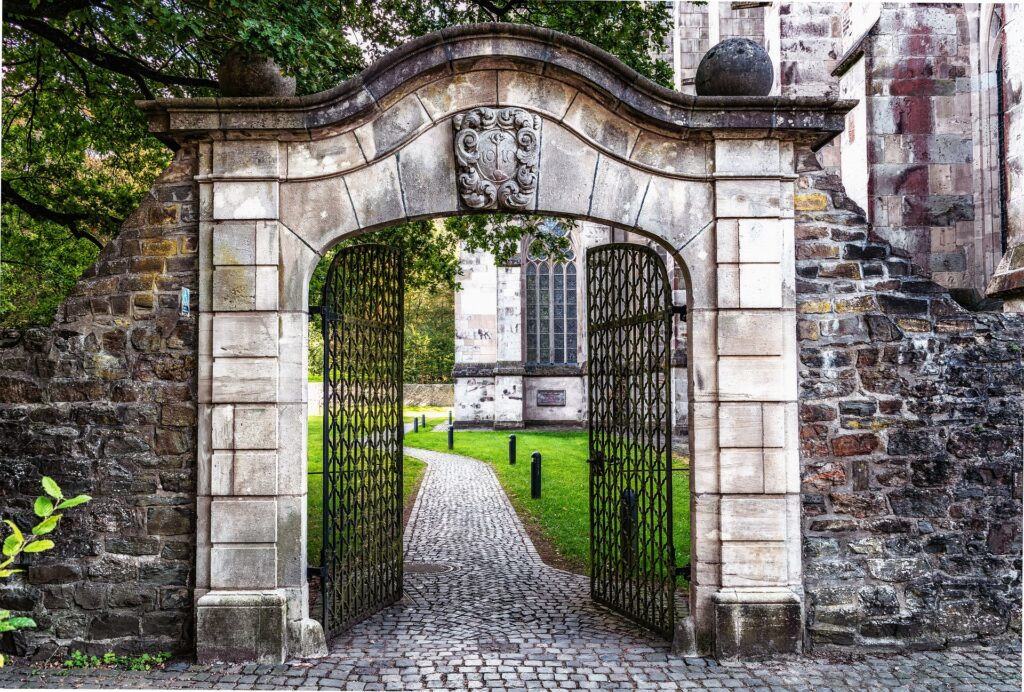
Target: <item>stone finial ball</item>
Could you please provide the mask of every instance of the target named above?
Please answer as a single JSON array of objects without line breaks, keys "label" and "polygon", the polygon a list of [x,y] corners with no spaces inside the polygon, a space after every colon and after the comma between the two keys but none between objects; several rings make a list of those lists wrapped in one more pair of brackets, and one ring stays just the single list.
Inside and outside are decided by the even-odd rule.
[{"label": "stone finial ball", "polygon": [[222,96],[229,97],[246,97],[269,96],[285,97],[296,95],[296,81],[294,77],[285,76],[273,60],[253,53],[240,46],[235,46],[226,53],[218,70],[218,79]]},{"label": "stone finial ball", "polygon": [[736,37],[724,40],[712,47],[702,58],[698,66],[695,79],[695,88],[697,96],[767,96],[771,90],[773,81],[773,67],[769,56],[763,47],[749,39]]}]

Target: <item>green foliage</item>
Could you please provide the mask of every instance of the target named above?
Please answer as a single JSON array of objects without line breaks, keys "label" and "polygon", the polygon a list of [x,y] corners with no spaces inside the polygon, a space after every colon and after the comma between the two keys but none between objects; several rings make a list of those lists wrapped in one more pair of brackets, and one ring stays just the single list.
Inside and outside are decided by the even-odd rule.
[{"label": "green foliage", "polygon": [[[666,3],[523,0],[472,0],[457,3],[435,0],[226,0],[204,3],[181,0],[124,0],[114,3],[58,2],[54,0],[7,0],[3,5],[2,219],[0,223],[3,256],[0,260],[0,324],[18,326],[47,323],[80,274],[95,260],[99,248],[111,239],[171,157],[164,145],[148,135],[145,118],[132,101],[141,98],[216,95],[216,69],[226,51],[237,44],[271,57],[296,78],[300,93],[310,93],[334,86],[409,39],[449,26],[486,21],[503,21],[537,25],[584,38],[611,52],[642,74],[668,86],[670,66],[650,56],[663,45],[670,27]],[[406,247],[410,286],[454,286],[458,262],[452,252],[458,239],[507,257],[523,229],[520,219],[478,216],[444,222],[438,243],[424,241],[432,234],[429,222],[415,222],[381,232],[388,242]]]},{"label": "green foliage", "polygon": [[406,292],[404,354],[404,381],[415,383],[446,383],[451,381],[451,375],[454,364],[454,292],[450,290],[413,289]]},{"label": "green foliage", "polygon": [[170,652],[159,652],[154,654],[144,653],[137,656],[119,655],[109,651],[101,656],[89,655],[84,654],[77,650],[71,654],[70,658],[64,661],[63,667],[73,669],[83,669],[105,667],[110,667],[133,671],[147,671],[168,661],[171,657]]},{"label": "green foliage", "polygon": [[[39,538],[55,530],[62,516],[56,511],[76,507],[90,501],[91,497],[87,495],[79,495],[72,498],[65,498],[60,487],[51,477],[43,476],[42,487],[46,495],[37,497],[33,507],[34,513],[41,519],[26,535],[13,520],[7,519],[3,520],[11,532],[4,539],[2,545],[2,555],[4,559],[0,563],[0,579],[8,578],[24,570],[10,567],[21,554],[31,554],[40,553],[51,549],[56,546],[52,540]],[[0,633],[16,630],[36,627],[36,623],[29,617],[12,617],[8,610],[0,610]],[[0,655],[0,668],[5,661]]]}]

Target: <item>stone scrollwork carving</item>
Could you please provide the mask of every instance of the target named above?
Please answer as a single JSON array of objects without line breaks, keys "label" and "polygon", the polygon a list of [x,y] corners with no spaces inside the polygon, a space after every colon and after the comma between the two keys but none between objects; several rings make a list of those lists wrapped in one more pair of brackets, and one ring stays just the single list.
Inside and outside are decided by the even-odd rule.
[{"label": "stone scrollwork carving", "polygon": [[494,108],[480,107],[454,116],[455,150],[458,168],[457,185],[461,200],[468,207],[474,209],[505,209],[520,211],[527,209],[536,190],[540,127],[540,117],[520,108]]}]

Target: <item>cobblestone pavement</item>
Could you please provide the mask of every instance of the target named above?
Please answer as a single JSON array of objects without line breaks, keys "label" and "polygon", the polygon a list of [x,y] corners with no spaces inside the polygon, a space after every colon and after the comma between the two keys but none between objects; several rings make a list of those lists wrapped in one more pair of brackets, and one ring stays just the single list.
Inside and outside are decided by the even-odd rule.
[{"label": "cobblestone pavement", "polygon": [[730,688],[770,690],[995,689],[1020,690],[1020,646],[880,656],[792,657],[765,663],[717,664],[710,659],[670,657],[667,644],[589,602],[587,579],[548,567],[540,559],[491,470],[481,462],[448,454],[409,449],[405,452],[430,463],[406,533],[407,555],[406,597],[399,604],[374,616],[334,642],[330,657],[279,665],[191,665],[179,662],[160,672],[87,671],[64,676],[19,667],[0,670],[0,687],[90,687],[264,689],[286,688],[389,689],[452,688],[501,689],[641,689]]}]

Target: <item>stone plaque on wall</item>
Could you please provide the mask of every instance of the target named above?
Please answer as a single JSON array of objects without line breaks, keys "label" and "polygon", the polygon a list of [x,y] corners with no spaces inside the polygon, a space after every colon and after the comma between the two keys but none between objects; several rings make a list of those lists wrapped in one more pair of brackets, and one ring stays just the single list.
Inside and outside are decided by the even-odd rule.
[{"label": "stone plaque on wall", "polygon": [[539,407],[562,407],[566,406],[566,390],[538,390],[536,396],[536,405]]},{"label": "stone plaque on wall", "polygon": [[530,207],[536,189],[540,118],[521,108],[506,108],[500,109],[480,107],[454,117],[455,151],[458,164],[458,191],[463,204],[472,209],[499,209],[522,210]]}]

